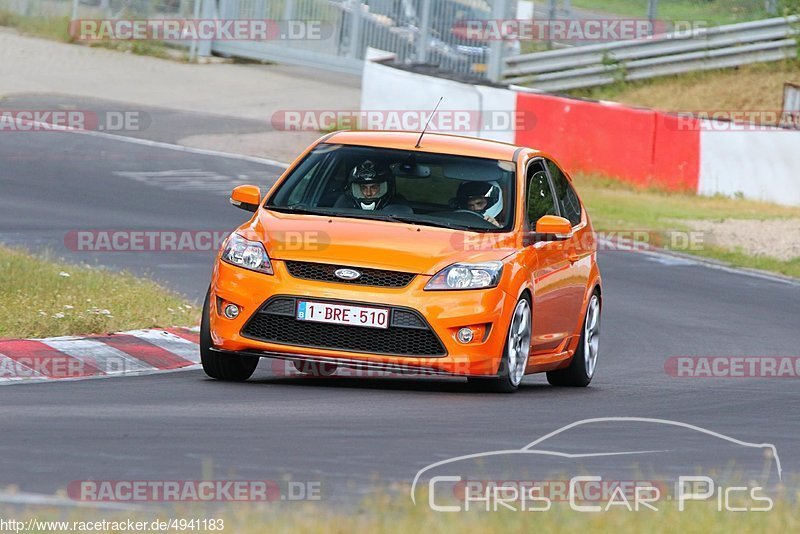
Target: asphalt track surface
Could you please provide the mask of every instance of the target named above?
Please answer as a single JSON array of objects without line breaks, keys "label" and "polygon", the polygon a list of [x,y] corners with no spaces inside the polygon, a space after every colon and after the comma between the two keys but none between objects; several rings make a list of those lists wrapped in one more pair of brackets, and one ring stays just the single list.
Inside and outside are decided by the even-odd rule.
[{"label": "asphalt track surface", "polygon": [[[800,285],[724,271],[695,263],[626,252],[602,252],[599,256],[605,284],[600,360],[595,381],[586,390],[550,388],[542,376],[528,377],[514,396],[471,393],[464,380],[444,378],[316,379],[276,377],[264,360],[252,380],[241,384],[215,383],[198,370],[151,376],[0,387],[0,487],[15,485],[25,492],[52,494],[75,480],[168,480],[201,478],[203,465],[212,465],[217,478],[278,479],[287,475],[298,481],[322,481],[325,499],[354,501],[375,485],[411,481],[419,469],[432,462],[459,455],[497,449],[516,449],[566,424],[591,417],[632,416],[679,420],[753,443],[772,442],[780,453],[785,480],[800,472],[800,454],[797,379],[696,379],[669,377],[663,366],[670,356],[799,356]],[[232,229],[243,220],[243,213],[228,205],[226,196],[216,189],[176,189],[116,174],[120,172],[167,172],[189,169],[268,185],[281,169],[251,162],[154,148],[75,134],[49,133],[3,133],[0,142],[0,241],[39,250],[45,248],[72,261],[93,262],[146,274],[198,301],[206,291],[213,253],[86,253],[65,249],[64,235],[74,229]],[[578,450],[619,436],[612,425],[587,435]],[[626,448],[659,438],[658,428],[627,437]],[[713,459],[717,451],[711,446],[696,452],[698,462]]]}]

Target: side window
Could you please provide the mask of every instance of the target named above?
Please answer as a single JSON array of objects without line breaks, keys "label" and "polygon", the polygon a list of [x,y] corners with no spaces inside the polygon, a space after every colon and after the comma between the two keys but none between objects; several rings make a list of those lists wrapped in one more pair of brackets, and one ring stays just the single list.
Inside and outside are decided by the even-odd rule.
[{"label": "side window", "polygon": [[556,199],[562,216],[568,219],[573,226],[579,224],[581,220],[581,208],[579,200],[576,193],[563,172],[554,162],[547,160],[547,166],[554,186]]},{"label": "side window", "polygon": [[527,194],[527,209],[528,223],[530,227],[534,227],[537,221],[544,215],[557,215],[553,194],[550,187],[548,178],[543,165],[541,161],[535,161],[529,164],[527,172],[527,181],[528,185]]}]

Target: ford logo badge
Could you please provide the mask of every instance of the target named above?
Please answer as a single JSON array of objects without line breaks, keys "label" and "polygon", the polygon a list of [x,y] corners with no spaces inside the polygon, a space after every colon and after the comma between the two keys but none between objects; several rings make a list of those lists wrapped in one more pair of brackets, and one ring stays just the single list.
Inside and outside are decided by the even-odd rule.
[{"label": "ford logo badge", "polygon": [[334,275],[339,278],[343,280],[349,280],[347,281],[355,280],[361,277],[361,273],[357,270],[346,268],[341,268],[334,271]]}]

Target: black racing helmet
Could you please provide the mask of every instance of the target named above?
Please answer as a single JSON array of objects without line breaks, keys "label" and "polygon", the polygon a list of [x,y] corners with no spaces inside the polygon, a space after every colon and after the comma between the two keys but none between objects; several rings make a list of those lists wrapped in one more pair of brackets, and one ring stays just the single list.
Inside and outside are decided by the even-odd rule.
[{"label": "black racing helmet", "polygon": [[457,203],[459,209],[469,209],[468,202],[473,199],[482,198],[486,198],[486,206],[482,209],[476,212],[493,217],[497,217],[503,209],[502,191],[497,182],[475,181],[466,181],[459,186],[456,199]]},{"label": "black racing helmet", "polygon": [[[353,197],[362,209],[369,210],[382,209],[394,195],[395,183],[394,175],[387,166],[369,160],[365,160],[354,167],[351,172],[348,181],[348,194]],[[371,197],[366,196],[361,189],[366,185],[378,185],[378,191]]]}]

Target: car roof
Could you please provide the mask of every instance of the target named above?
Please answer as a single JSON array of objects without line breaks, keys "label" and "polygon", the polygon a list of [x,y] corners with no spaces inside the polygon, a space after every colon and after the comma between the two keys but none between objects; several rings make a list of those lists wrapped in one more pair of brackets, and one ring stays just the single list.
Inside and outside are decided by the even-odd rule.
[{"label": "car roof", "polygon": [[447,154],[478,157],[509,161],[513,161],[516,152],[522,148],[511,144],[502,142],[448,134],[425,133],[419,148],[415,148],[420,132],[394,131],[339,131],[324,139],[324,143],[355,145]]}]

